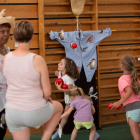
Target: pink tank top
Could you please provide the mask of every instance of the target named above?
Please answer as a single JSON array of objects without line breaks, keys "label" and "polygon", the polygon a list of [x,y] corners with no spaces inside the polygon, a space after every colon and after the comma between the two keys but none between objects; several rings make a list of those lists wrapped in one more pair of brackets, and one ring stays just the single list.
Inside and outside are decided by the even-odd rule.
[{"label": "pink tank top", "polygon": [[28,55],[21,57],[15,57],[11,51],[6,57],[3,70],[3,73],[6,79],[8,87],[6,95],[6,106],[11,108],[19,110],[23,110],[27,111],[39,109],[45,105],[47,101],[43,98],[43,92],[41,88],[40,78],[40,74],[35,71],[33,64],[33,57],[37,54],[31,53],[28,54]]}]

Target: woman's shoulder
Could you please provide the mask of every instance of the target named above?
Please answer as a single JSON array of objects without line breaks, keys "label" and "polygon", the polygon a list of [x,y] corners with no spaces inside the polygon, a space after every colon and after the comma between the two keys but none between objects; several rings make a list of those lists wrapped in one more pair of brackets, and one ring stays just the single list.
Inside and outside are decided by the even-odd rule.
[{"label": "woman's shoulder", "polygon": [[41,56],[36,54],[33,54],[33,61],[34,65],[39,66],[37,67],[41,67],[45,65],[46,65],[45,59]]},{"label": "woman's shoulder", "polygon": [[30,53],[34,55],[34,60],[37,61],[41,61],[39,62],[44,61],[45,61],[43,57],[37,54],[33,53]]}]

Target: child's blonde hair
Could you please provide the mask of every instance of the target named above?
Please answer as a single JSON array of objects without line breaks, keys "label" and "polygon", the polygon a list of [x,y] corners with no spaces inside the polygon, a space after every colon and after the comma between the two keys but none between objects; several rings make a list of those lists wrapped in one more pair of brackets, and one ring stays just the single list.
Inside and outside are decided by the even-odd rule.
[{"label": "child's blonde hair", "polygon": [[73,96],[74,97],[80,95],[84,98],[89,99],[91,102],[92,100],[89,96],[85,95],[82,89],[83,88],[76,87],[78,86],[73,86],[69,91],[69,93],[68,91],[69,96]]},{"label": "child's blonde hair", "polygon": [[131,82],[132,88],[135,94],[138,95],[140,90],[140,85],[138,81],[137,69],[136,71],[135,66],[135,58],[132,56],[128,54],[123,56],[122,55],[121,62],[123,66],[124,66],[125,70],[131,72]]}]

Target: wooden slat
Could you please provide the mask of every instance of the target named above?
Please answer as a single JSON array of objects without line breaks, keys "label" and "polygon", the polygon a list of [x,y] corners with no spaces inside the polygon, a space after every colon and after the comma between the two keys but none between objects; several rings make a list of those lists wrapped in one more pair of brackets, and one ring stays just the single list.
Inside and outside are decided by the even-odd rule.
[{"label": "wooden slat", "polygon": [[[120,67],[118,66],[111,66],[109,67],[100,67],[99,70],[108,70],[119,69],[120,72]],[[137,65],[134,67],[139,68],[140,66],[140,65]]]},{"label": "wooden slat", "polygon": [[133,46],[129,47],[125,47],[115,48],[115,47],[104,49],[105,48],[101,48],[100,47],[99,52],[107,52],[114,51],[118,51],[131,50],[137,50],[138,49],[139,51],[140,47],[140,46],[132,47]]},{"label": "wooden slat", "polygon": [[123,5],[121,4],[126,5],[130,4],[130,5],[134,4],[138,5],[136,4],[140,4],[140,2],[130,1],[125,1],[119,2],[117,1],[105,2],[100,1],[99,3],[98,1],[98,5]]},{"label": "wooden slat", "polygon": [[39,48],[40,52],[39,52],[41,56],[45,59],[45,40],[44,25],[44,13],[43,15],[44,11],[44,0],[39,0],[38,3],[38,8],[39,22]]},{"label": "wooden slat", "polygon": [[61,61],[49,61],[51,62],[46,62],[47,65],[52,65],[57,64]]},{"label": "wooden slat", "polygon": [[[103,61],[116,60],[120,60],[120,57],[109,57],[107,58],[99,58],[99,61]],[[132,57],[136,58],[140,57],[140,55],[136,55]]]},{"label": "wooden slat", "polygon": [[[122,73],[118,75],[114,75],[104,76],[100,77],[101,80],[108,79],[120,78],[122,75]],[[138,76],[140,76],[140,73],[138,73]],[[140,67],[140,66],[139,65],[139,67]]]},{"label": "wooden slat", "polygon": [[59,99],[56,101],[61,102],[65,102],[65,100],[63,99]]},{"label": "wooden slat", "polygon": [[62,91],[58,90],[52,90],[52,93],[62,93]]},{"label": "wooden slat", "polygon": [[[56,3],[50,2],[52,3],[44,2],[44,6],[62,6],[69,5],[70,7],[71,3],[69,2],[64,2]],[[95,3],[93,2],[86,2],[85,5],[93,5]]]},{"label": "wooden slat", "polygon": [[[55,16],[68,15],[73,15],[73,13],[71,12],[44,12],[44,15],[47,16],[54,16],[55,14]],[[83,12],[82,15],[95,14],[95,12],[89,11],[87,12]]]},{"label": "wooden slat", "polygon": [[101,103],[101,107],[108,107],[108,103]]},{"label": "wooden slat", "polygon": [[111,30],[114,32],[129,32],[140,31],[140,28],[135,28],[137,29],[121,29]]},{"label": "wooden slat", "polygon": [[[95,0],[95,5],[91,7],[93,8],[91,9],[94,9],[96,13],[95,15],[92,15],[92,19],[95,19],[96,23],[95,25],[92,25],[92,30],[98,30],[98,0]],[[98,64],[97,66],[97,70],[98,82],[97,80],[98,89],[97,90],[99,94],[100,92],[100,80],[99,82],[100,77],[99,68],[98,70],[99,66]],[[97,104],[98,108],[98,113],[99,111],[100,109],[100,93],[98,96],[99,101],[98,99],[98,106]],[[101,117],[100,113],[97,114],[99,115],[99,127],[101,127]],[[97,47],[97,55],[99,52],[99,44]],[[99,61],[97,58],[98,63],[99,65]],[[97,57],[98,58],[99,58],[98,54]]]},{"label": "wooden slat", "polygon": [[[51,84],[55,84],[55,82],[54,78],[50,80]],[[53,91],[55,92],[59,91],[57,90]]]},{"label": "wooden slat", "polygon": [[101,103],[102,101],[105,102],[108,100],[111,100],[109,101],[114,100],[120,100],[120,96],[114,96],[112,97],[105,97],[100,99]]},{"label": "wooden slat", "polygon": [[129,41],[140,40],[140,37],[137,37],[133,38],[119,38],[109,39],[105,39],[101,42],[108,42],[121,41]]},{"label": "wooden slat", "polygon": [[50,41],[52,42],[45,42],[45,45],[60,45],[60,43],[55,41]]},{"label": "wooden slat", "polygon": [[114,85],[110,85],[100,86],[100,89],[113,88],[119,87],[118,86],[118,84]]},{"label": "wooden slat", "polygon": [[102,125],[113,124],[117,123],[126,122],[126,119],[122,119],[120,120],[116,120],[107,122],[103,122],[101,123]]},{"label": "wooden slat", "polygon": [[39,50],[30,50],[30,52],[34,53],[39,54]]},{"label": "wooden slat", "polygon": [[113,20],[101,20],[100,18],[98,23],[100,24],[111,23],[129,23],[140,22],[140,19],[122,19],[124,20],[121,19],[117,20],[119,19],[115,20],[111,19]]},{"label": "wooden slat", "polygon": [[[140,37],[137,37],[133,38],[121,38],[109,39],[105,39],[99,44],[102,45],[103,45],[107,42],[122,41],[139,41],[140,39]],[[44,44],[49,45],[57,45],[61,43],[57,42],[47,42]]]},{"label": "wooden slat", "polygon": [[4,15],[8,16],[12,16],[16,18],[27,18],[25,19],[30,18],[38,18],[38,13],[37,15],[38,10],[38,6],[36,5],[14,5],[16,6],[10,5],[0,5],[0,9],[6,9],[5,13],[7,13]]},{"label": "wooden slat", "polygon": [[119,40],[121,41],[125,41],[125,42],[130,40],[127,39],[133,38],[129,41],[137,41],[139,37],[139,33],[140,33],[139,31],[132,31],[134,32],[130,31],[126,32],[127,31],[114,31],[113,29],[112,35],[104,39],[102,42],[105,41],[103,42],[107,42],[111,41],[109,42],[114,41],[118,40],[117,41]]},{"label": "wooden slat", "polygon": [[120,93],[114,93],[114,94],[102,95],[100,96],[101,98],[110,97],[120,96]]},{"label": "wooden slat", "polygon": [[106,76],[100,77],[101,80],[108,79],[118,78],[123,75],[121,73],[120,75],[116,75]]},{"label": "wooden slat", "polygon": [[99,45],[105,46],[110,45],[110,46],[113,45],[124,45],[128,44],[126,45],[131,44],[136,44],[140,43],[140,41],[138,40],[129,40],[131,41],[127,40],[121,40],[119,41],[109,41],[111,42],[107,41],[102,42],[104,41],[102,41]]},{"label": "wooden slat", "polygon": [[[111,66],[109,67],[101,67],[98,69],[103,70],[108,70],[113,69],[111,70],[116,69],[120,69],[120,67],[118,66]],[[136,65],[135,67],[140,67],[140,65]]]},{"label": "wooden slat", "polygon": [[101,116],[104,116],[117,114],[124,114],[125,112],[126,111],[121,111],[115,112],[111,111],[113,112],[102,113]]},{"label": "wooden slat", "polygon": [[[55,19],[48,19],[50,20],[45,19],[45,23],[49,22],[50,23],[56,23],[56,25],[46,25],[45,28],[45,33],[49,33],[52,29],[52,31],[57,31],[59,32],[62,27],[64,31],[64,32],[75,31],[76,29],[76,21],[75,17],[74,19],[57,19],[53,18]],[[81,27],[79,24],[79,27],[82,31],[87,30],[91,30],[91,26],[96,23],[90,24],[89,25],[88,21],[92,21],[92,19],[86,18],[82,18],[80,19],[79,20],[80,23],[84,21],[84,22],[87,21],[87,25],[85,22],[85,24],[81,24]],[[65,22],[72,23],[74,24],[69,24],[63,25],[63,28],[62,25],[57,25],[57,22]],[[49,36],[50,35],[46,35],[45,40],[47,41],[45,42],[49,42],[50,41]],[[57,15],[56,18],[58,18]],[[63,18],[65,17],[63,16],[62,16]],[[53,42],[55,42],[54,40]]]},{"label": "wooden slat", "polygon": [[51,74],[55,74],[55,71],[49,71],[50,76]]},{"label": "wooden slat", "polygon": [[61,54],[65,54],[65,51],[55,51],[53,52],[46,52],[46,55],[50,55]]},{"label": "wooden slat", "polygon": [[[39,33],[39,30],[38,23],[39,25],[38,20],[25,20],[28,21],[34,25],[34,33]],[[10,34],[14,34],[13,33],[14,26],[12,26],[10,30]],[[20,20],[15,20],[15,24],[16,23]]]},{"label": "wooden slat", "polygon": [[[35,35],[34,34],[33,39],[31,43],[30,48],[39,48],[38,44],[39,42],[38,35]],[[13,36],[10,36],[10,37],[8,41],[7,46],[9,46],[11,50],[12,49],[16,49]]]},{"label": "wooden slat", "polygon": [[17,4],[21,3],[19,4],[26,3],[38,3],[38,0],[0,0],[0,4],[16,4],[19,3]]},{"label": "wooden slat", "polygon": [[121,11],[98,11],[99,14],[129,14],[140,13],[140,10],[134,10],[130,11],[132,10],[128,11],[123,11],[119,10]]},{"label": "wooden slat", "polygon": [[[56,25],[54,26],[59,25],[75,25],[77,23],[73,22],[45,22],[45,26]],[[94,21],[80,21],[80,24],[94,24],[96,22]]]},{"label": "wooden slat", "polygon": [[61,61],[51,61],[49,62],[45,63],[48,65],[50,65],[57,64]]}]

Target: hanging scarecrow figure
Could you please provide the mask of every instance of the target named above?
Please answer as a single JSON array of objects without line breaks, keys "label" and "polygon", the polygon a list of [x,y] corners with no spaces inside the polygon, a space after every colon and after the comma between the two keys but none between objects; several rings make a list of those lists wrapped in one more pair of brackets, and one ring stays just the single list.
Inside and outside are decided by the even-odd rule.
[{"label": "hanging scarecrow figure", "polygon": [[[96,112],[93,117],[94,117],[94,121],[96,126],[96,129],[100,129],[99,128],[98,111],[97,106],[96,90],[96,86],[95,71],[97,67],[97,59],[96,46],[105,38],[111,35],[112,32],[111,32],[110,28],[106,28],[105,30],[93,31],[81,31],[78,26],[79,22],[78,21],[79,16],[83,11],[85,0],[71,0],[71,6],[73,14],[76,16],[77,21],[77,28],[75,31],[69,32],[63,32],[63,39],[60,38],[60,33],[51,31],[50,36],[50,37],[53,41],[55,39],[63,45],[65,49],[66,57],[67,57],[73,60],[76,64],[80,74],[80,79],[75,80],[75,85],[82,88],[83,89],[85,94],[89,96],[89,92],[91,93],[91,90],[94,89],[93,91],[90,95],[93,101],[93,104],[95,108]],[[73,120],[73,113],[74,115],[73,111],[69,116],[68,121],[63,130],[63,133],[67,134],[71,133],[74,127]],[[94,140],[99,140],[100,137],[98,133],[96,133],[95,136]],[[58,132],[57,132],[52,136],[54,140],[58,135]]]}]

